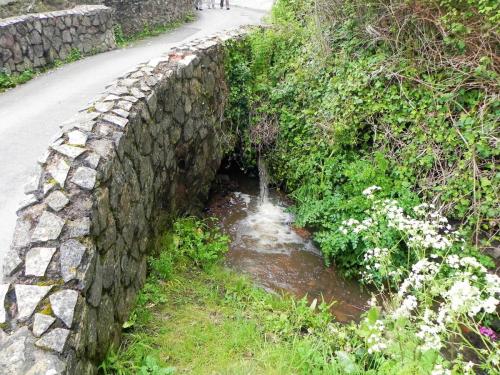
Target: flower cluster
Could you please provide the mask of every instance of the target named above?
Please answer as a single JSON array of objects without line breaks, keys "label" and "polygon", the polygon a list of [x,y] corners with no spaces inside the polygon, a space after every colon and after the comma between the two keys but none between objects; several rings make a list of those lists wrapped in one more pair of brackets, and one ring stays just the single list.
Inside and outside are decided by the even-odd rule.
[{"label": "flower cluster", "polygon": [[390,252],[388,248],[383,248],[375,247],[375,248],[367,250],[364,255],[364,259],[363,262],[365,266],[366,271],[362,271],[361,274],[362,279],[365,283],[369,284],[373,282],[373,273],[380,272],[382,268],[390,262]]},{"label": "flower cluster", "polygon": [[374,197],[374,193],[381,190],[381,187],[377,186],[374,185],[374,186],[369,187],[364,190],[363,190],[362,194],[368,198],[369,199],[373,199]]},{"label": "flower cluster", "polygon": [[413,209],[420,218],[413,218],[405,214],[403,209],[401,208],[396,200],[387,199],[374,202],[374,211],[377,216],[382,216],[386,218],[388,222],[387,227],[397,229],[407,238],[406,242],[411,247],[416,247],[424,249],[430,249],[443,250],[450,247],[453,241],[450,237],[451,226],[447,223],[447,219],[443,217],[437,212],[429,211],[424,211],[433,206],[421,204]]},{"label": "flower cluster", "polygon": [[357,234],[362,232],[366,230],[372,226],[373,225],[373,221],[371,218],[367,218],[360,222],[360,221],[351,218],[345,221],[343,221],[341,226],[339,229],[342,234],[346,235],[350,232],[348,231],[351,230]]},{"label": "flower cluster", "polygon": [[494,330],[488,327],[483,327],[482,325],[479,329],[479,333],[484,336],[488,337],[489,339],[493,341],[497,341],[498,340],[498,336]]},{"label": "flower cluster", "polygon": [[436,364],[431,373],[431,375],[451,375],[451,371],[450,370],[445,368],[440,364]]},{"label": "flower cluster", "polygon": [[[410,319],[418,328],[416,335],[421,341],[420,351],[435,350],[440,350],[443,345],[442,341],[450,331],[453,324],[460,321],[463,326],[474,325],[474,319],[478,318],[480,314],[494,314],[500,302],[497,298],[500,290],[500,277],[489,273],[474,257],[460,257],[453,254],[442,258],[441,262],[425,258],[413,265],[412,271],[404,281],[394,299],[395,304],[389,315],[393,318],[405,317]],[[416,307],[421,304],[420,313]]]},{"label": "flower cluster", "polygon": [[[380,353],[391,356],[397,344],[394,336],[398,334],[385,327],[405,327],[404,331],[411,332],[419,352],[434,351],[438,354],[453,337],[461,336],[463,328],[489,339],[484,347],[475,351],[484,362],[493,367],[497,366],[500,359],[497,333],[490,328],[478,326],[496,314],[500,301],[500,278],[487,270],[475,257],[463,255],[464,251],[463,239],[450,227],[447,219],[440,214],[433,204],[421,204],[406,212],[395,199],[375,199],[375,194],[381,188],[374,186],[363,190],[363,195],[370,200],[371,206],[363,220],[351,218],[342,222],[338,229],[352,245],[354,249],[361,249],[362,253],[359,262],[362,267],[361,274],[363,282],[376,285],[382,291],[387,284],[398,289],[396,293],[391,292],[385,302],[384,315],[365,319],[361,326],[369,354]],[[431,374],[451,374],[449,370],[437,361]],[[473,373],[474,363],[461,362],[460,366],[466,374]],[[372,301],[370,311],[379,311],[375,306],[376,301]],[[474,348],[464,337],[464,346]]]},{"label": "flower cluster", "polygon": [[368,326],[370,333],[366,340],[368,348],[367,350],[369,354],[380,352],[386,349],[387,345],[386,340],[384,336],[385,326],[381,320],[377,320],[374,324],[368,324]]}]

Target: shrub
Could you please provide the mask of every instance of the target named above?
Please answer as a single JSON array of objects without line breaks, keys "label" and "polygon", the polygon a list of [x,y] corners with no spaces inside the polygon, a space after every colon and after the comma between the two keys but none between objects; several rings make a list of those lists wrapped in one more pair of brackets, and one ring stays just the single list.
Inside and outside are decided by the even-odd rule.
[{"label": "shrub", "polygon": [[186,256],[197,266],[201,268],[209,267],[219,260],[228,250],[229,238],[221,233],[214,225],[213,219],[210,221],[204,221],[191,217],[178,220],[173,224],[173,251],[181,256]]}]

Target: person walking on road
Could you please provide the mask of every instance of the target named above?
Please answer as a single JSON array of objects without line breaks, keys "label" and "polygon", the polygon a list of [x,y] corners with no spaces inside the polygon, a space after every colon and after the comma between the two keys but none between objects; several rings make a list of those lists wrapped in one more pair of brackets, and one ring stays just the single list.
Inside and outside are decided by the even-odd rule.
[{"label": "person walking on road", "polygon": [[201,12],[202,8],[203,0],[195,0],[195,4],[196,10],[200,10]]},{"label": "person walking on road", "polygon": [[207,0],[207,6],[209,10],[210,8],[215,9],[215,0]]},{"label": "person walking on road", "polygon": [[[230,9],[229,4],[229,0],[225,0],[226,8],[228,10]],[[223,9],[224,5],[224,0],[221,0],[220,3],[220,8]]]}]

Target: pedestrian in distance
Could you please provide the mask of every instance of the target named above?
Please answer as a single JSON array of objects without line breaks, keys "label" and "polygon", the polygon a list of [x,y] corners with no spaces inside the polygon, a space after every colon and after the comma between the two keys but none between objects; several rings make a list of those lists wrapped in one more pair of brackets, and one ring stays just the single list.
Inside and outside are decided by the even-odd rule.
[{"label": "pedestrian in distance", "polygon": [[[225,0],[226,8],[228,10],[230,9],[229,4],[229,0]],[[224,0],[221,0],[220,3],[220,8],[223,9],[224,5]]]},{"label": "pedestrian in distance", "polygon": [[196,10],[200,10],[200,11],[204,10],[202,8],[203,0],[195,0],[195,4]]},{"label": "pedestrian in distance", "polygon": [[215,0],[207,0],[207,6],[209,10],[210,8],[215,9]]}]

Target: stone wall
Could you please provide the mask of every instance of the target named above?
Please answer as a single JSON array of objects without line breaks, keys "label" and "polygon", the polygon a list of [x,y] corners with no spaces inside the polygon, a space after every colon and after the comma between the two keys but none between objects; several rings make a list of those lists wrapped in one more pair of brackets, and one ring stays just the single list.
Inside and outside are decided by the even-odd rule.
[{"label": "stone wall", "polygon": [[81,6],[68,10],[27,15],[0,20],[0,72],[13,73],[19,73],[27,69],[40,68],[57,60],[65,60],[70,54],[73,49],[79,50],[82,54],[90,54],[110,50],[116,47],[113,30],[113,14],[111,9],[101,5],[94,6]]},{"label": "stone wall", "polygon": [[26,200],[20,205],[13,243],[5,262],[6,283],[0,285],[0,362],[0,374],[95,374],[97,365],[104,357],[110,345],[119,343],[122,324],[127,318],[146,276],[146,257],[159,226],[158,220],[163,214],[174,215],[193,211],[202,206],[224,153],[224,130],[223,114],[227,93],[224,69],[225,41],[231,38],[240,38],[244,33],[239,31],[192,43],[175,50],[167,55],[139,66],[116,81],[101,98],[65,124],[39,162],[40,170],[26,186]]},{"label": "stone wall", "polygon": [[129,35],[143,30],[147,26],[152,27],[164,25],[174,21],[185,19],[188,15],[192,13],[194,8],[194,0],[104,0],[104,4],[110,8],[114,9],[116,22],[120,24],[125,35]]},{"label": "stone wall", "polygon": [[42,13],[73,8],[73,7],[78,5],[101,4],[104,2],[100,0],[95,1],[91,0],[0,0],[0,18],[5,18],[22,15],[30,13]]},{"label": "stone wall", "polygon": [[152,27],[160,25],[164,25],[174,21],[185,19],[187,15],[192,14],[194,7],[194,0],[62,0],[58,1],[36,0],[0,0],[0,18],[10,17],[28,13],[43,12],[68,9],[78,5],[89,4],[106,5],[115,11],[115,22],[121,25],[125,34],[129,35],[143,30],[146,25]]}]

